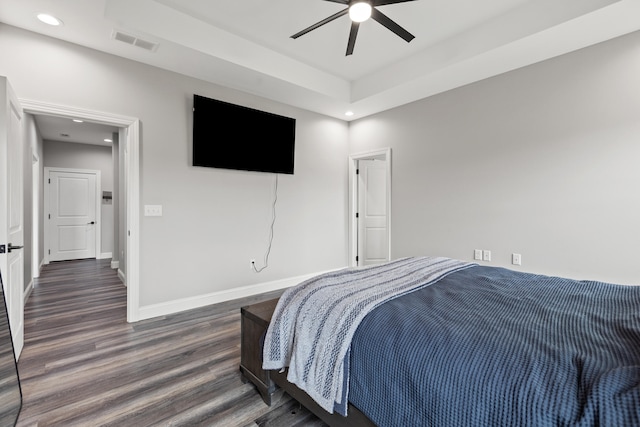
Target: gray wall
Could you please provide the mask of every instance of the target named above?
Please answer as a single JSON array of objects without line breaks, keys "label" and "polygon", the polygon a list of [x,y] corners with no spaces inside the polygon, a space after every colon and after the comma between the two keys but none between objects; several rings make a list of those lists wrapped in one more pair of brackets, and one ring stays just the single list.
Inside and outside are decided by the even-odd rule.
[{"label": "gray wall", "polygon": [[[141,217],[140,304],[144,306],[341,267],[347,265],[347,180],[348,126],[345,122],[270,101],[260,97],[218,86],[4,25],[0,25],[0,74],[8,77],[19,97],[136,117],[141,120],[141,204],[163,204],[163,217]],[[274,238],[269,267],[260,275],[249,270],[249,260],[254,258],[260,262],[266,250],[271,214],[273,175],[192,167],[190,161],[192,97],[194,93],[296,118],[297,126],[295,175],[281,176]]]},{"label": "gray wall", "polygon": [[511,252],[522,253],[523,266],[516,269],[571,277],[640,284],[640,86],[640,32],[630,35],[353,122],[350,128],[350,150],[355,153],[381,147],[392,147],[393,168],[392,235],[392,257],[423,254],[440,255],[472,260],[474,249],[492,249],[493,260],[490,264],[510,267]]},{"label": "gray wall", "polygon": [[[75,169],[101,170],[101,191],[114,191],[114,170],[111,146],[105,146],[55,141],[44,141],[44,166]],[[101,210],[101,222],[100,226],[101,238],[101,254],[111,253],[113,248],[114,222],[114,209],[113,204],[105,204],[100,193],[99,195]]]}]

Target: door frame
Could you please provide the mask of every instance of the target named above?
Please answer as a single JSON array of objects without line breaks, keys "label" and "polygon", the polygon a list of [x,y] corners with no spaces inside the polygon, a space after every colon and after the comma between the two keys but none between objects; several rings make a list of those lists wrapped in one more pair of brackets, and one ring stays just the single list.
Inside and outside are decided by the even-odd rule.
[{"label": "door frame", "polygon": [[[95,210],[96,208],[95,218],[96,226],[94,227],[95,239],[95,258],[100,260],[101,250],[101,231],[102,227],[101,210],[101,171],[97,170],[53,167],[45,167],[44,172],[44,215],[50,215],[50,198],[51,194],[50,185],[45,185],[45,182],[50,181],[50,172],[77,173],[81,173],[87,175],[94,175],[96,180],[95,191]],[[44,227],[44,264],[50,264],[50,252],[46,249],[50,247],[50,235],[51,229],[50,222],[44,222],[48,225]]]},{"label": "door frame", "polygon": [[37,115],[41,114],[73,119],[80,119],[122,128],[126,130],[126,138],[119,144],[123,144],[129,160],[124,168],[123,173],[126,182],[125,195],[126,204],[125,223],[127,232],[126,249],[126,273],[125,284],[127,288],[127,322],[135,322],[140,320],[139,311],[140,263],[140,216],[140,122],[138,118],[87,109],[85,108],[62,105],[27,99],[19,99],[25,113]]},{"label": "door frame", "polygon": [[357,153],[349,155],[349,222],[349,260],[348,264],[351,268],[357,266],[356,256],[358,248],[358,222],[356,216],[356,212],[358,212],[358,178],[356,173],[359,160],[364,160],[377,159],[386,161],[386,181],[387,225],[388,259],[391,260],[391,170],[391,147],[365,152]]},{"label": "door frame", "polygon": [[[40,224],[40,200],[39,193],[41,177],[40,176],[40,159],[34,149],[31,153],[32,159],[32,184],[31,188],[32,208],[32,263],[31,267],[32,271],[32,278],[35,279],[39,277],[41,265],[40,264],[39,254]],[[32,280],[32,287],[36,282]]]}]

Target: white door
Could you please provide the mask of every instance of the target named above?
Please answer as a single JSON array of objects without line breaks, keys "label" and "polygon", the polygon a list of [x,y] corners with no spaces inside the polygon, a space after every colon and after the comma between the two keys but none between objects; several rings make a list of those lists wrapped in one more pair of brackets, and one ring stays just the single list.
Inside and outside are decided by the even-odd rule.
[{"label": "white door", "polygon": [[22,116],[22,110],[13,91],[5,77],[0,77],[0,268],[13,340],[16,360],[21,352],[24,340],[23,303],[24,286],[23,223],[23,167]]},{"label": "white door", "polygon": [[388,209],[387,204],[387,166],[385,160],[358,160],[358,264],[359,265],[369,265],[382,263],[388,261],[389,248],[387,224]]},{"label": "white door", "polygon": [[48,214],[49,230],[49,261],[57,261],[90,258],[96,258],[96,235],[98,228],[96,211],[97,190],[96,186],[97,178],[95,173],[74,172],[55,170],[48,170],[48,190],[49,210]]}]

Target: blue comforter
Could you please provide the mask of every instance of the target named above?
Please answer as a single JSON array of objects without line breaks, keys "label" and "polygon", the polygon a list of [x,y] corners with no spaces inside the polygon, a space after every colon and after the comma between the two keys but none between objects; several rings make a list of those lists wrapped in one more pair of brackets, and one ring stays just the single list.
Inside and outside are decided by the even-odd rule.
[{"label": "blue comforter", "polygon": [[640,287],[571,280],[516,272],[501,268],[477,266],[453,273],[432,285],[381,305],[364,318],[356,332],[351,345],[350,401],[379,426],[640,426]]}]

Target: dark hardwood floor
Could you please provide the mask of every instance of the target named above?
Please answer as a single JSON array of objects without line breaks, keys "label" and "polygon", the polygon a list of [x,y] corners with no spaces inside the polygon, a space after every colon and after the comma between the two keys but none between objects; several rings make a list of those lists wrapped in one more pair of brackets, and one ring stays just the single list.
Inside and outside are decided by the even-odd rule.
[{"label": "dark hardwood floor", "polygon": [[322,426],[326,425],[285,394],[271,408],[265,405],[252,384],[243,382],[239,370],[240,348],[240,306],[279,296],[280,291],[130,324],[126,322],[126,289],[110,266],[110,260],[81,260],[53,263],[45,267],[25,307],[25,345],[18,365],[24,399],[18,426],[242,426],[265,427]]}]

